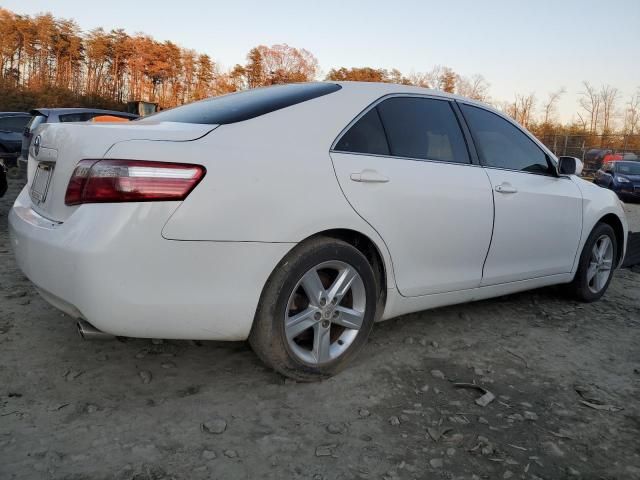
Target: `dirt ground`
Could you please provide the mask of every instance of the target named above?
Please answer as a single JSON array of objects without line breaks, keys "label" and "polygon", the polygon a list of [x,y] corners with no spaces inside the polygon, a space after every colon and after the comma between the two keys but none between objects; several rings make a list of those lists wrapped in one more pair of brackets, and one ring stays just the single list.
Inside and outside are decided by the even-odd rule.
[{"label": "dirt ground", "polygon": [[[263,367],[245,343],[128,340],[100,342],[80,341],[72,320],[45,303],[15,265],[8,239],[6,215],[19,186],[15,182],[0,204],[0,479],[237,479],[423,479],[565,479],[640,479],[640,273],[627,269],[618,271],[605,297],[595,304],[575,304],[553,288],[404,316],[375,326],[369,344],[351,367],[336,377],[316,385],[291,382]],[[485,407],[474,402],[483,392],[456,387],[455,382],[475,382],[497,397]],[[640,204],[627,208],[639,218]]]}]

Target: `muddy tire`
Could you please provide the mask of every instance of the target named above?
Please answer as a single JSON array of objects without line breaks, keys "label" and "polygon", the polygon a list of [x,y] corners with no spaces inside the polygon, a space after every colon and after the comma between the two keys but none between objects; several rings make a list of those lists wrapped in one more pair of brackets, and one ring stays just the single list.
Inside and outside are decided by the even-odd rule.
[{"label": "muddy tire", "polygon": [[323,237],[317,237],[304,242],[292,250],[275,269],[263,290],[249,339],[250,344],[257,355],[269,366],[280,373],[298,381],[316,381],[335,375],[351,361],[366,343],[375,319],[378,289],[373,270],[367,259],[358,249],[341,240]]}]

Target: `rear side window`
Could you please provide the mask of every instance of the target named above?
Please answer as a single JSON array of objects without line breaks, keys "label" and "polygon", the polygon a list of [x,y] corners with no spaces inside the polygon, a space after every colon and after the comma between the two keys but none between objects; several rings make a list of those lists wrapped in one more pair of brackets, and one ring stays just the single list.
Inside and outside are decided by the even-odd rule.
[{"label": "rear side window", "polygon": [[462,163],[469,163],[469,157],[464,138],[456,117],[449,101],[411,97],[395,97],[382,102],[377,106],[388,139],[391,155],[402,157]]},{"label": "rear side window", "polygon": [[364,115],[343,135],[335,146],[335,150],[340,151],[355,153],[386,155],[390,155],[389,149],[384,130],[377,108],[373,108]]},{"label": "rear side window", "polygon": [[483,109],[462,104],[461,108],[467,121],[481,160],[484,165],[499,168],[546,174],[552,171],[546,154],[524,133],[518,128],[498,115]]},{"label": "rear side window", "polygon": [[0,130],[12,132],[17,132],[21,133],[24,129],[31,117],[29,116],[10,116],[6,117],[0,117]]},{"label": "rear side window", "polygon": [[203,124],[229,124],[247,120],[338,91],[341,87],[337,84],[325,83],[296,84],[280,85],[254,89],[204,100],[161,112],[144,118],[139,122],[158,122],[162,121],[173,122]]}]

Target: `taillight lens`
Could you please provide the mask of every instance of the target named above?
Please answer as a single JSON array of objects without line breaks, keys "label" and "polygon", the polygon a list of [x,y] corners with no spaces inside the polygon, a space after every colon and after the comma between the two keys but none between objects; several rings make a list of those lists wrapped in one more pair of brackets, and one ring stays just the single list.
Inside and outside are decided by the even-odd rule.
[{"label": "taillight lens", "polygon": [[77,165],[69,182],[65,197],[65,204],[72,205],[87,203],[129,202],[184,200],[205,175],[206,169],[200,165],[132,160],[82,160]]}]

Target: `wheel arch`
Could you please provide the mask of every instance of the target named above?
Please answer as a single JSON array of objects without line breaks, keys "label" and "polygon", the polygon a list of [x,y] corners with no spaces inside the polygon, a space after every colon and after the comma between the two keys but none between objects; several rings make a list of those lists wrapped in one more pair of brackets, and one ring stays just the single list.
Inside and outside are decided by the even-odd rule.
[{"label": "wheel arch", "polygon": [[359,231],[348,228],[333,228],[317,232],[306,237],[295,244],[283,257],[274,268],[262,289],[263,293],[273,275],[282,263],[288,256],[294,248],[312,239],[320,237],[331,238],[341,240],[351,245],[358,250],[366,257],[374,272],[374,275],[379,287],[379,298],[377,310],[376,321],[380,319],[384,313],[387,299],[387,288],[394,285],[393,273],[390,256],[384,256],[383,246],[378,245],[371,237]]},{"label": "wheel arch", "polygon": [[366,235],[358,231],[344,228],[340,228],[321,231],[307,238],[313,238],[321,236],[325,237],[334,238],[347,242],[363,253],[373,268],[376,275],[376,279],[381,289],[385,292],[387,288],[387,279],[388,271],[381,251],[374,241]]},{"label": "wheel arch", "polygon": [[603,223],[609,225],[614,231],[618,248],[616,252],[616,265],[620,265],[623,259],[625,240],[624,226],[620,218],[616,214],[612,213],[608,213],[599,219],[594,226],[599,223]]}]

